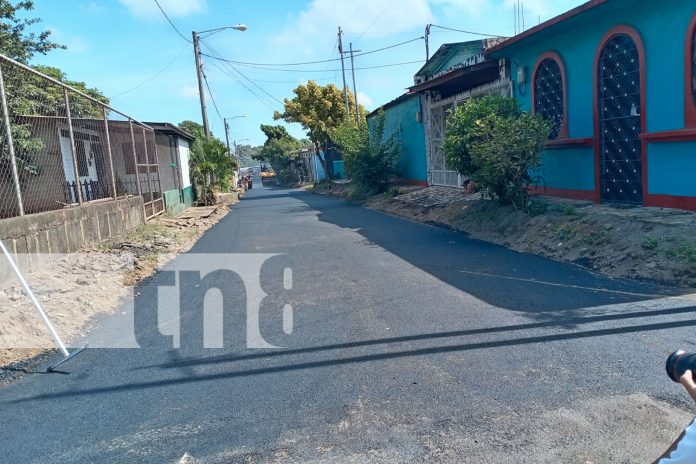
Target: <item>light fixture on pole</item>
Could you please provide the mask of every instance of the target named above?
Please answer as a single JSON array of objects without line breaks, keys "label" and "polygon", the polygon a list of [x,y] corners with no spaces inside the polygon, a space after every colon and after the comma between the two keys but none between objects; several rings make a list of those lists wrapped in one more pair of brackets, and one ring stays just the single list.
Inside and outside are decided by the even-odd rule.
[{"label": "light fixture on pole", "polygon": [[225,130],[226,142],[228,155],[232,158],[232,152],[230,151],[229,130],[229,125],[227,121],[230,120],[238,118],[247,118],[247,115],[237,115],[239,116],[228,117],[223,119]]},{"label": "light fixture on pole", "polygon": [[233,29],[242,32],[247,30],[247,26],[243,24],[238,24],[233,26],[229,26],[197,32],[192,30],[192,35],[196,67],[201,108],[204,132],[207,139],[210,137],[210,133],[205,100],[203,77],[203,68],[199,40],[200,34],[207,34],[206,37],[207,37],[225,29]]}]

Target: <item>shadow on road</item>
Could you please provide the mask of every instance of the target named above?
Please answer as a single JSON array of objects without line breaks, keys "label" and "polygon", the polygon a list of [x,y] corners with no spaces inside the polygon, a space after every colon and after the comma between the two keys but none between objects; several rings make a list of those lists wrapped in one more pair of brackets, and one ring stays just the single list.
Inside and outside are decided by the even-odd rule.
[{"label": "shadow on road", "polygon": [[[20,403],[37,400],[48,400],[57,398],[134,391],[162,387],[261,375],[292,371],[312,369],[412,357],[534,344],[625,334],[638,333],[696,326],[696,320],[646,324],[564,333],[480,342],[430,347],[388,352],[381,351],[377,353],[357,356],[343,356],[331,359],[285,364],[275,366],[209,374],[195,375],[192,371],[189,376],[150,381],[126,383],[113,386],[79,389],[50,393],[9,401],[11,403]],[[241,359],[250,359],[308,352],[312,350],[320,351],[373,344],[405,342],[408,337],[367,341],[333,346],[328,346],[253,355],[249,358],[242,357],[231,358],[226,361],[214,358],[214,362],[230,362]],[[521,330],[537,325],[531,324],[520,326],[508,326],[481,330],[490,332],[497,331]],[[187,364],[176,362],[176,367],[190,367],[196,364],[211,364],[200,358]],[[684,313],[696,311],[696,306],[669,311],[664,314]],[[422,337],[439,338],[439,336],[455,336],[450,334],[431,334]],[[477,331],[463,331],[460,335],[469,335]],[[643,317],[651,314],[643,312],[636,315]],[[654,315],[662,315],[663,311],[656,311]],[[586,322],[598,322],[600,319]]]}]

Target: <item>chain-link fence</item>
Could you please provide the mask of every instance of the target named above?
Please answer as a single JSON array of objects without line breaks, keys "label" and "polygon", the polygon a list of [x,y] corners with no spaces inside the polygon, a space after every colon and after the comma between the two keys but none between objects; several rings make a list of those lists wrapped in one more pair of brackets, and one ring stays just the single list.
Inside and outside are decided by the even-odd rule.
[{"label": "chain-link fence", "polygon": [[145,203],[145,216],[149,218],[163,211],[164,205],[160,185],[154,133],[152,129],[90,96],[0,54],[0,219],[82,205],[89,202],[106,201],[133,195],[142,195]]}]

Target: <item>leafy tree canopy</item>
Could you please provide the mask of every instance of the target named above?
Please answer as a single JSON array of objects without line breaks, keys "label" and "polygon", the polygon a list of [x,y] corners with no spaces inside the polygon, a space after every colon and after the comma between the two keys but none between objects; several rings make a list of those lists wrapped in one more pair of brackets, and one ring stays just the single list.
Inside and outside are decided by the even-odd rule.
[{"label": "leafy tree canopy", "polygon": [[178,127],[194,137],[194,140],[205,139],[205,134],[204,129],[202,125],[194,121],[190,120],[185,120],[178,124]]},{"label": "leafy tree canopy", "polygon": [[296,153],[302,146],[300,141],[292,136],[287,132],[286,128],[280,125],[261,125],[260,128],[267,138],[259,153],[256,155],[255,159],[262,160],[267,160],[273,165],[283,165],[296,157]]},{"label": "leafy tree canopy", "polygon": [[[307,84],[303,84],[294,89],[295,98],[284,100],[284,112],[274,112],[274,119],[281,119],[290,123],[299,123],[306,131],[311,141],[324,147],[331,138],[331,132],[337,128],[346,120],[345,102],[343,92],[333,84],[328,84],[320,87],[316,82],[310,80]],[[349,115],[351,120],[355,120],[355,99],[352,93],[348,90],[349,108]],[[364,119],[364,107],[359,106],[360,120]]]},{"label": "leafy tree canopy", "polygon": [[45,54],[54,49],[65,47],[49,40],[50,30],[37,33],[26,31],[30,27],[42,21],[38,18],[20,18],[24,13],[34,9],[33,1],[21,1],[13,3],[8,0],[0,0],[0,53],[26,64],[36,54]]}]

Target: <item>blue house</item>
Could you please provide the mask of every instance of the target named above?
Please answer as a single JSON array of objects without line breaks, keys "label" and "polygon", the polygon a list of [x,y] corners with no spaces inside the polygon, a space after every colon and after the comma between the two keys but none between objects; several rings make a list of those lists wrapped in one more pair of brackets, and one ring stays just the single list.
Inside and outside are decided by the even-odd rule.
[{"label": "blue house", "polygon": [[[441,148],[445,138],[445,122],[449,111],[466,99],[484,95],[500,95],[511,96],[509,73],[502,60],[488,59],[482,54],[486,48],[500,41],[500,39],[486,39],[442,45],[414,76],[414,86],[410,87],[408,92],[382,106],[385,117],[384,138],[397,133],[404,149],[401,166],[405,181],[417,185],[435,185],[461,187],[463,180],[460,174],[448,166]],[[380,110],[378,110],[366,116],[370,125]]]},{"label": "blue house", "polygon": [[[380,107],[384,112],[384,138],[397,134],[402,146],[403,151],[400,163],[400,169],[405,183],[427,186],[427,172],[425,135],[422,122],[420,100],[418,94],[405,94]],[[367,115],[368,127],[373,127],[375,117],[379,114],[379,109]]]},{"label": "blue house", "polygon": [[536,190],[550,195],[603,202],[679,208],[696,210],[696,3],[677,0],[592,0],[485,51],[487,57],[505,60],[510,64],[514,95],[523,108],[548,118],[553,123],[553,131],[543,158],[541,173],[545,181]]}]

